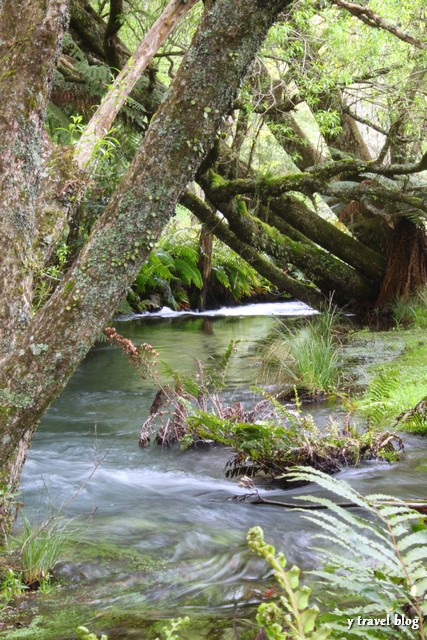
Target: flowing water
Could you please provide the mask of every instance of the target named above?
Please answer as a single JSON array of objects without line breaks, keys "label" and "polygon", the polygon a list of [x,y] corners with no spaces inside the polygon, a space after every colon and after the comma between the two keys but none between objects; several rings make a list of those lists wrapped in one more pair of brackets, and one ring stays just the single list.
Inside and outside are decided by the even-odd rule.
[{"label": "flowing water", "polygon": [[[36,594],[22,605],[23,624],[33,623],[28,631],[0,633],[1,638],[74,638],[74,628],[81,623],[108,632],[110,640],[123,638],[152,639],[159,633],[146,622],[189,614],[195,622],[188,632],[188,638],[233,638],[236,627],[243,633],[252,623],[255,606],[268,584],[268,568],[246,548],[245,537],[250,526],[261,524],[268,540],[285,552],[290,561],[309,569],[318,562],[312,547],[313,526],[297,513],[270,506],[231,501],[231,497],[245,494],[236,480],[226,480],[223,467],[230,453],[220,448],[201,448],[184,452],[152,445],[144,449],[138,447],[139,428],[147,416],[155,393],[153,383],[143,380],[118,349],[101,342],[93,348],[73,376],[64,392],[49,410],[36,435],[22,479],[22,491],[27,511],[44,513],[66,501],[63,513],[74,518],[80,544],[60,566],[57,574],[63,586],[50,594]],[[222,356],[230,340],[240,340],[237,356],[229,367],[227,398],[249,403],[254,400],[250,387],[258,378],[256,346],[276,325],[275,315],[291,316],[308,314],[310,310],[296,302],[223,310],[204,316],[168,312],[115,322],[118,331],[136,343],[149,342],[160,352],[160,358],[179,371],[193,371],[194,357],[206,362]],[[411,436],[402,462],[393,465],[372,463],[339,474],[363,492],[387,492],[404,497],[423,498],[426,475],[422,440]],[[300,488],[288,491],[265,489],[271,497],[286,500],[307,490]],[[327,415],[328,408],[321,406],[310,409],[320,421]],[[310,493],[321,491],[310,486]],[[35,610],[41,617],[34,619]]]}]

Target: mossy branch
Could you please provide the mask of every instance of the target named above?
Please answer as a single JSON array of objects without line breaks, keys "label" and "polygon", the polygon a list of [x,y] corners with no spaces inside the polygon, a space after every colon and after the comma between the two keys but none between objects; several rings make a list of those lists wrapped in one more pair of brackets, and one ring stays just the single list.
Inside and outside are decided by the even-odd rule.
[{"label": "mossy branch", "polygon": [[240,255],[262,275],[278,287],[280,291],[289,293],[313,307],[319,309],[325,304],[326,298],[314,288],[297,281],[277,267],[260,252],[246,243],[232,231],[228,225],[218,217],[215,210],[193,193],[187,190],[181,198],[180,202],[186,207],[221,240]]}]

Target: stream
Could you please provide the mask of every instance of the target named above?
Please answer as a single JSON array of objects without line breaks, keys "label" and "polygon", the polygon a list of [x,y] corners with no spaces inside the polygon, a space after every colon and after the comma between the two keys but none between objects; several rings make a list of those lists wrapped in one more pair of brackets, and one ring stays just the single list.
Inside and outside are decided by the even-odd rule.
[{"label": "stream", "polygon": [[[79,623],[115,639],[155,640],[165,619],[187,615],[193,620],[180,638],[211,639],[253,638],[255,634],[254,611],[270,582],[268,566],[247,549],[245,538],[250,526],[262,525],[267,540],[286,553],[289,561],[309,570],[319,563],[311,544],[314,527],[297,513],[278,508],[230,501],[231,497],[246,493],[236,479],[226,480],[223,469],[230,453],[218,447],[182,451],[176,448],[163,449],[154,443],[144,449],[138,447],[139,428],[147,416],[155,394],[153,383],[143,380],[118,349],[101,342],[94,346],[63,392],[45,416],[35,436],[22,479],[22,495],[27,515],[43,517],[65,502],[62,515],[71,521],[79,542],[65,557],[55,572],[61,586],[23,599],[21,605],[22,629],[0,632],[0,638],[73,639]],[[205,362],[222,357],[230,340],[241,340],[228,372],[227,399],[253,403],[252,385],[256,382],[259,371],[255,346],[277,325],[276,315],[286,319],[312,312],[301,303],[287,302],[220,310],[204,315],[168,312],[114,321],[117,330],[137,344],[148,342],[160,352],[160,358],[179,371],[192,372],[195,357]],[[423,439],[405,435],[406,451],[399,464],[371,463],[338,474],[363,493],[382,492],[404,497],[424,498],[427,476]],[[307,492],[307,487],[290,490],[263,489],[267,495],[286,500]],[[332,407],[317,405],[309,408],[317,421],[323,421]],[[321,493],[314,485],[308,493]]]}]

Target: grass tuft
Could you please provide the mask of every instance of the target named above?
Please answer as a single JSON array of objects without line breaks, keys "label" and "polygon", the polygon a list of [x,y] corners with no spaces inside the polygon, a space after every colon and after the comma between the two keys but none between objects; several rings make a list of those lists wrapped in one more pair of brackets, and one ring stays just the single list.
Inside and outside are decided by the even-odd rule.
[{"label": "grass tuft", "polygon": [[344,379],[340,365],[340,356],[341,346],[338,335],[338,325],[340,321],[340,315],[335,307],[331,307],[326,311],[311,318],[302,326],[290,327],[284,325],[280,336],[270,344],[263,354],[263,374],[265,383],[276,385],[282,395],[289,395],[295,386],[300,393],[305,393],[312,397],[323,395],[337,389]]},{"label": "grass tuft", "polygon": [[396,299],[392,307],[392,314],[397,327],[406,326],[412,326],[424,329],[427,328],[427,287],[420,287],[409,299],[405,300],[401,298]]},{"label": "grass tuft", "polygon": [[69,540],[71,534],[70,521],[59,517],[41,524],[32,524],[24,514],[23,517],[24,528],[19,540],[20,548],[20,566],[24,583],[34,589],[50,580],[51,573],[55,566],[64,556],[65,543]]}]

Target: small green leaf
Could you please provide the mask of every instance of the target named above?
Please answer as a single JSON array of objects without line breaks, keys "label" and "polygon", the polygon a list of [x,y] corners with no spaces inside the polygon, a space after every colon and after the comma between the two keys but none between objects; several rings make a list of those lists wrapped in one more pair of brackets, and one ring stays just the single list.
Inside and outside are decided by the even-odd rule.
[{"label": "small green leaf", "polygon": [[311,590],[308,586],[304,586],[299,590],[294,593],[298,608],[300,611],[304,611],[307,608],[310,594],[311,594]]},{"label": "small green leaf", "polygon": [[294,565],[287,573],[287,575],[290,585],[292,589],[296,589],[298,587],[299,583],[300,568]]},{"label": "small green leaf", "polygon": [[316,619],[320,610],[316,607],[305,610],[301,615],[301,619],[303,627],[305,633],[309,633],[314,630]]}]

